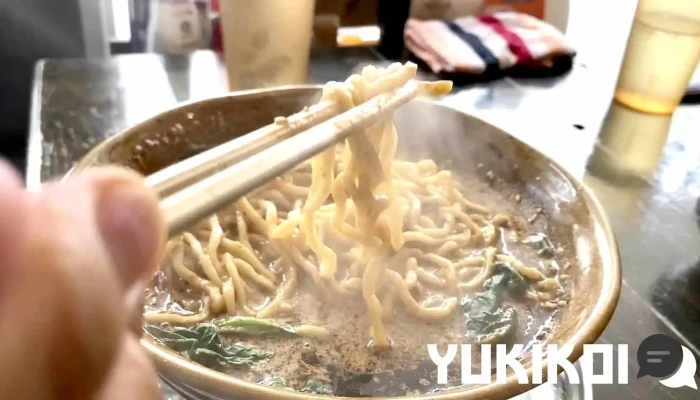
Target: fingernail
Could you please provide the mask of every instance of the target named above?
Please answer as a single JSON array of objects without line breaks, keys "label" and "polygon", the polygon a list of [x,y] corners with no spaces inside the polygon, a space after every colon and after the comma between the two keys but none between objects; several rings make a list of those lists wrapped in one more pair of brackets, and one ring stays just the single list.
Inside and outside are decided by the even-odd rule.
[{"label": "fingernail", "polygon": [[105,189],[99,200],[98,221],[100,232],[124,287],[128,288],[137,280],[146,279],[146,275],[153,271],[163,236],[157,200],[148,190],[136,183],[124,183]]}]

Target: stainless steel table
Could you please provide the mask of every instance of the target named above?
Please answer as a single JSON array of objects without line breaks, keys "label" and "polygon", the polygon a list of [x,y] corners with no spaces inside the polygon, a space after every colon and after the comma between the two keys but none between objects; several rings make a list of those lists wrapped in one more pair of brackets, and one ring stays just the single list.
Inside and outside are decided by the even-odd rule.
[{"label": "stainless steel table", "polygon": [[[700,106],[681,106],[673,117],[663,158],[654,177],[644,184],[632,186],[586,173],[586,163],[595,145],[595,139],[609,106],[635,2],[631,0],[607,1],[573,1],[568,35],[579,52],[573,70],[567,76],[546,80],[505,80],[461,89],[443,101],[447,104],[470,112],[505,129],[551,156],[591,186],[607,211],[618,239],[622,258],[624,280],[620,303],[611,323],[600,339],[601,343],[626,343],[630,345],[629,370],[631,378],[627,386],[595,386],[594,398],[696,399],[698,393],[689,388],[667,389],[652,378],[633,379],[639,368],[634,350],[647,335],[660,332],[677,337],[698,356],[700,345],[700,233],[697,204],[700,193]],[[212,96],[223,92],[225,72],[217,55],[207,51],[185,56],[169,57],[151,54],[117,56],[108,60],[47,60],[39,64],[36,71],[26,176],[29,187],[63,175],[88,149],[109,136],[181,101]],[[367,49],[313,55],[310,74],[311,80],[317,82],[342,79],[361,63],[376,61],[376,55]]]}]

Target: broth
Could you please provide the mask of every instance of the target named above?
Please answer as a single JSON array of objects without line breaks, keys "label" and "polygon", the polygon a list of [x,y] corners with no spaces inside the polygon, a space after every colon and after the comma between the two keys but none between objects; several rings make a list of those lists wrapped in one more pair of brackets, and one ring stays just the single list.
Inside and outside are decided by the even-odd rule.
[{"label": "broth", "polygon": [[[222,334],[222,340],[228,345],[241,343],[261,351],[275,354],[267,361],[256,364],[249,368],[234,367],[222,369],[225,373],[245,380],[273,386],[283,381],[286,388],[301,390],[310,382],[319,382],[334,396],[365,397],[388,397],[411,396],[447,390],[461,385],[459,355],[449,367],[448,385],[437,385],[436,380],[436,367],[428,357],[427,344],[436,344],[444,352],[448,344],[474,343],[465,338],[465,315],[458,311],[453,318],[443,322],[427,323],[407,314],[404,309],[398,307],[387,322],[387,332],[392,341],[391,352],[372,351],[367,348],[367,337],[371,327],[366,315],[366,307],[361,295],[353,299],[342,299],[342,307],[324,303],[308,277],[304,277],[294,296],[296,313],[273,318],[275,322],[286,325],[312,324],[328,328],[331,335],[328,340],[320,341],[302,337],[273,335],[261,336]],[[529,234],[548,231],[544,218],[535,218],[543,211],[528,204],[519,204],[518,196],[507,196],[475,177],[460,180],[473,200],[496,212],[503,213],[520,222],[517,230],[500,228],[499,251],[510,254],[527,265],[536,266],[546,276],[558,280],[562,285],[562,289],[568,293],[568,276],[560,271],[566,267],[568,257],[563,248],[559,248],[549,257],[538,256],[538,250],[522,242]],[[516,306],[518,313],[517,331],[509,342],[523,344],[526,348],[546,337],[547,333],[556,323],[558,308],[566,304],[566,294],[546,308],[536,302],[507,300],[506,304]],[[162,295],[166,290],[163,284],[169,279],[162,270],[149,289],[146,311],[164,311],[173,299]],[[268,297],[261,296],[260,307],[270,301]],[[546,268],[552,261],[561,267],[552,269]],[[471,360],[480,360],[480,354],[474,353]],[[265,254],[264,246],[256,249],[259,254]],[[474,293],[463,296],[469,299]],[[472,368],[481,368],[477,363]]]}]

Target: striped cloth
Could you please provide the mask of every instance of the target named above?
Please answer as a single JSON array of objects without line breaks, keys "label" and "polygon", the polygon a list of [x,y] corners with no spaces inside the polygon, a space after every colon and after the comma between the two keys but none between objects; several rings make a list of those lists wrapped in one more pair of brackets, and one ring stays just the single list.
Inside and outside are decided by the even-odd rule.
[{"label": "striped cloth", "polygon": [[505,75],[512,71],[552,70],[552,75],[561,73],[562,60],[566,70],[570,69],[575,52],[566,42],[562,33],[549,24],[530,15],[508,11],[503,11],[485,15],[464,17],[451,21],[425,21],[409,19],[406,24],[404,35],[407,49],[437,75],[469,74],[474,75]]}]

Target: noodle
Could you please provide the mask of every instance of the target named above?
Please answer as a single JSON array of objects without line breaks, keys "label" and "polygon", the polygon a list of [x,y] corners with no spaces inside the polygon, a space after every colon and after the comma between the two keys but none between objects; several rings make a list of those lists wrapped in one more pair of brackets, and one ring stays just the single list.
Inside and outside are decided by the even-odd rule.
[{"label": "noodle", "polygon": [[465,290],[475,290],[483,286],[484,282],[493,274],[494,266],[494,261],[496,249],[492,247],[485,250],[485,256],[484,267],[479,274],[467,283],[460,283],[459,285],[460,289]]},{"label": "noodle", "polygon": [[[305,282],[314,286],[323,300],[333,300],[333,306],[342,306],[338,299],[359,299],[364,302],[371,329],[371,346],[378,350],[389,349],[392,342],[383,324],[403,312],[428,322],[445,320],[456,314],[460,295],[479,290],[494,273],[497,262],[508,262],[526,278],[540,282],[539,289],[551,293],[556,292],[559,284],[507,254],[499,254],[498,241],[500,229],[510,226],[511,217],[501,214],[492,215],[487,208],[466,199],[463,188],[448,170],[440,170],[432,159],[415,162],[395,161],[398,136],[391,113],[368,129],[350,135],[346,141],[328,149],[225,209],[169,243],[165,256],[173,261],[167,264],[184,283],[200,291],[202,311],[196,314],[184,315],[169,311],[146,312],[147,322],[167,322],[184,325],[197,323],[222,313],[269,318],[288,314],[301,315],[293,301]],[[397,89],[416,77],[416,65],[395,63],[385,69],[367,67],[344,82],[330,82],[324,87],[322,101],[334,101],[343,109],[349,109],[381,93]],[[297,335],[325,340],[330,334],[327,329],[309,325],[295,327]],[[420,84],[422,92],[445,92],[445,87],[438,83],[433,85]],[[193,255],[200,268],[188,268],[184,262],[185,250]],[[424,307],[426,292],[442,303],[436,307]],[[550,300],[549,296],[528,292],[529,297]],[[288,123],[284,118],[275,123]]]},{"label": "noodle", "polygon": [[257,317],[262,318],[268,318],[275,315],[278,312],[284,301],[291,297],[297,285],[297,272],[295,268],[290,268],[285,281],[282,285],[272,301],[264,308],[257,313]]},{"label": "noodle", "polygon": [[328,330],[323,328],[311,325],[300,325],[295,328],[295,333],[301,336],[322,340],[326,340],[329,336]]},{"label": "noodle", "polygon": [[222,285],[222,296],[223,296],[227,311],[229,315],[235,315],[237,310],[236,305],[236,300],[235,295],[236,297],[235,287],[233,283],[233,278],[227,278]]}]

